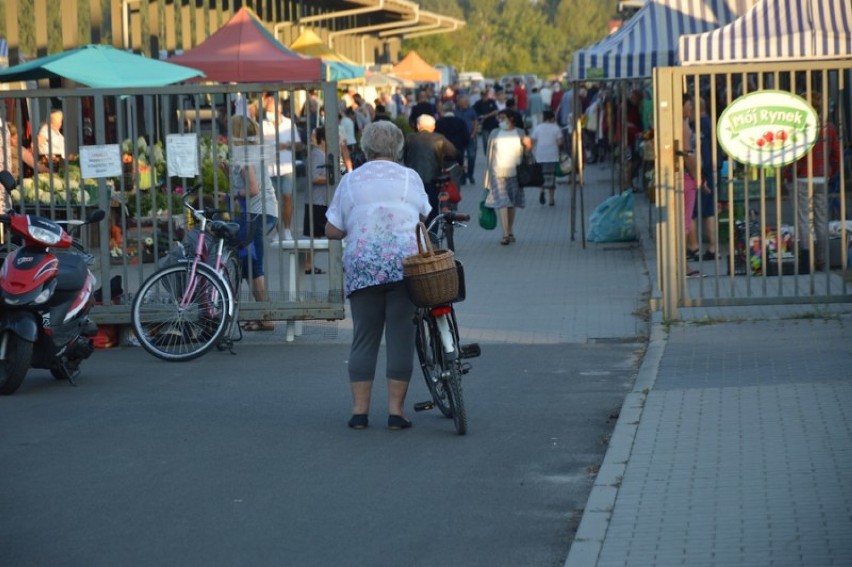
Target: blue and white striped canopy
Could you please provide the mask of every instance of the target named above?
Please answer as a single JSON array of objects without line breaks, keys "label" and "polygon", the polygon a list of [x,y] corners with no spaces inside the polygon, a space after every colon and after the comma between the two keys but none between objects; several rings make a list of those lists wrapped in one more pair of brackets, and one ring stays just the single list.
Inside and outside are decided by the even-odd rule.
[{"label": "blue and white striped canopy", "polygon": [[613,34],[597,43],[574,54],[571,71],[572,79],[614,79],[651,77],[653,67],[672,66],[677,64],[678,39],[681,35],[701,33],[728,24],[746,12],[758,0],[649,0],[626,24]]},{"label": "blue and white striped canopy", "polygon": [[852,56],[852,0],[761,0],[742,17],[726,26],[705,33],[681,36],[679,43],[679,60],[684,65],[741,61],[774,61],[798,59],[825,59]]}]

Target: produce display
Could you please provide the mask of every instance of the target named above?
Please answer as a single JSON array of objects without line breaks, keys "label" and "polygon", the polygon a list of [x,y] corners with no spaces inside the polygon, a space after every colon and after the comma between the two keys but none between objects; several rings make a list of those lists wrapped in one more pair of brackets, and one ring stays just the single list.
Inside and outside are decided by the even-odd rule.
[{"label": "produce display", "polygon": [[62,205],[69,203],[75,205],[84,205],[90,202],[97,189],[97,181],[81,179],[80,167],[77,163],[68,162],[62,167],[50,172],[42,172],[31,178],[24,178],[18,188],[12,191],[11,196],[14,202],[23,202],[27,204],[39,203],[43,205],[55,204]]}]

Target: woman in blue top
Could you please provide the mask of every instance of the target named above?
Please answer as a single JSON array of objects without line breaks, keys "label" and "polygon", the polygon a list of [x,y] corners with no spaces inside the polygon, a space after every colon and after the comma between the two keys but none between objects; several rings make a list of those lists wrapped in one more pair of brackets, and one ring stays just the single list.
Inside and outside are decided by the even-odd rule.
[{"label": "woman in blue top", "polygon": [[345,239],[343,258],[345,295],[349,298],[354,333],[348,367],[353,403],[349,426],[354,429],[367,428],[372,386],[383,330],[386,342],[388,390],[388,427],[393,430],[409,428],[412,424],[403,415],[403,406],[413,368],[414,330],[412,319],[415,309],[403,284],[403,258],[417,253],[416,226],[432,210],[422,182],[417,172],[398,163],[402,156],[404,137],[400,129],[388,120],[368,124],[362,135],[361,146],[367,160],[365,164],[342,178],[327,212],[326,236],[331,239]]}]

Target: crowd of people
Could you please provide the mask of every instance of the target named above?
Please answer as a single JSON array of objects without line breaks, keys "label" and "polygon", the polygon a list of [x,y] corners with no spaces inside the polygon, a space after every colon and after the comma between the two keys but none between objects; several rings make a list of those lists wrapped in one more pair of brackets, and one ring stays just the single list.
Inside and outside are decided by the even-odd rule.
[{"label": "crowd of people", "polygon": [[[506,247],[518,241],[513,228],[518,210],[526,207],[525,189],[517,174],[520,163],[530,158],[540,165],[543,180],[536,188],[540,205],[555,206],[557,166],[571,150],[574,129],[581,128],[586,162],[605,160],[620,146],[625,190],[637,190],[634,181],[640,161],[639,142],[652,125],[651,93],[637,87],[622,93],[591,83],[565,89],[560,82],[526,84],[516,77],[511,84],[466,88],[449,86],[437,91],[432,85],[409,92],[400,87],[381,93],[371,102],[354,89],[342,93],[338,102],[340,170],[344,174],[336,190],[331,192],[324,108],[315,91],[308,92],[298,113],[291,113],[290,100],[270,92],[231,108],[222,130],[229,132],[231,147],[228,166],[230,191],[240,205],[250,245],[243,263],[255,300],[267,300],[263,253],[267,240],[282,242],[293,239],[293,202],[297,161],[307,149],[311,165],[301,233],[308,238],[344,239],[344,293],[350,302],[354,333],[349,365],[352,400],[351,428],[367,428],[372,385],[382,336],[386,341],[389,429],[412,427],[402,410],[412,370],[414,308],[403,286],[402,258],[417,251],[415,226],[437,214],[440,204],[439,193],[450,170],[459,185],[481,185],[486,191],[485,205],[494,209],[500,222],[499,244]],[[683,99],[685,249],[690,261],[716,260],[719,252],[716,245],[717,171],[712,143],[716,117],[703,94]],[[798,223],[805,236],[799,241],[804,249],[813,245],[818,270],[826,264],[826,188],[837,173],[840,149],[836,129],[826,121],[811,155],[786,169],[796,189]],[[3,134],[0,168],[19,174],[24,166],[37,171],[66,156],[62,111],[54,108],[40,126],[30,146],[21,151],[15,125],[0,123]],[[308,253],[301,256],[305,275],[323,274]],[[271,321],[248,321],[243,328],[248,331],[272,330]],[[818,91],[809,96],[820,113],[824,106]],[[477,180],[476,165],[479,158],[485,163],[484,177]],[[45,160],[35,161],[32,148]],[[0,201],[0,212],[12,204]]]}]

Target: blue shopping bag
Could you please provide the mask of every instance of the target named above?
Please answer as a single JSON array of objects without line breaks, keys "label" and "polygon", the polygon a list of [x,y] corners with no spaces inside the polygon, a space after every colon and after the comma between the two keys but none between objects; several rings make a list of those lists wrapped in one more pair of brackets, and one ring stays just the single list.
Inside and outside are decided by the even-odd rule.
[{"label": "blue shopping bag", "polygon": [[634,195],[632,190],[628,190],[619,194],[611,196],[595,208],[590,218],[587,240],[591,242],[616,242],[636,240],[637,236],[634,214]]}]

